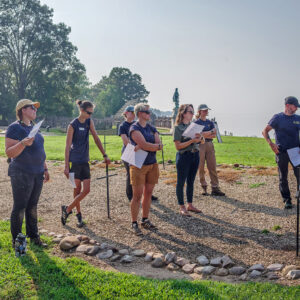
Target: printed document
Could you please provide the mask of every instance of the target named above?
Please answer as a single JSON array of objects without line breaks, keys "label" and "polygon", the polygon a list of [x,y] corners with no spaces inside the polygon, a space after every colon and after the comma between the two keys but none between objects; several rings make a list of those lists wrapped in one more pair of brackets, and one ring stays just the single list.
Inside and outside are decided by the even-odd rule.
[{"label": "printed document", "polygon": [[299,154],[300,149],[299,147],[295,147],[295,148],[288,149],[287,152],[289,156],[290,160],[294,167],[298,166],[299,164],[300,166],[300,152]]},{"label": "printed document", "polygon": [[35,137],[35,136],[39,130],[44,120],[41,121],[34,125],[33,129],[31,130],[28,136],[30,138]]},{"label": "printed document", "polygon": [[69,173],[69,180],[73,188],[76,188],[75,179],[75,174],[76,173],[73,172]]},{"label": "printed document", "polygon": [[128,143],[121,157],[121,159],[128,163],[137,167],[137,168],[141,168],[148,154],[148,152],[143,150],[134,151],[135,148],[136,147],[129,143]]},{"label": "printed document", "polygon": [[193,122],[186,128],[187,129],[183,132],[183,136],[187,137],[191,137],[189,138],[193,139],[197,136],[195,135],[198,134],[202,132],[204,128],[204,126],[197,124]]}]

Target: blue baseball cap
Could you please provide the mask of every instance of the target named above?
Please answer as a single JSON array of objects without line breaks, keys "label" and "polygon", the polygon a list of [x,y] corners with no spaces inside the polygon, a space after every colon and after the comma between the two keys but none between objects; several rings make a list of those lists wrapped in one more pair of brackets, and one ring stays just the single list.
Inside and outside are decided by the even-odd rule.
[{"label": "blue baseball cap", "polygon": [[297,98],[292,96],[288,96],[290,97],[286,97],[285,100],[285,104],[291,104],[297,106],[295,107],[300,107],[299,103]]},{"label": "blue baseball cap", "polygon": [[125,112],[134,112],[134,106],[127,106],[124,111]]}]

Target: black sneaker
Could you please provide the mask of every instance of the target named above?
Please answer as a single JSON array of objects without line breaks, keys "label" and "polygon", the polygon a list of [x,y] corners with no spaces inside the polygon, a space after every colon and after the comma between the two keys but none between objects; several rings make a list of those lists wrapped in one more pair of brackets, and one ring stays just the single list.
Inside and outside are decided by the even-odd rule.
[{"label": "black sneaker", "polygon": [[141,226],[146,229],[151,230],[155,230],[156,228],[156,226],[151,223],[149,219],[145,219],[145,220],[141,222]]},{"label": "black sneaker", "polygon": [[44,248],[47,248],[48,246],[47,244],[42,242],[40,238],[41,237],[37,237],[35,238],[30,238],[30,242],[37,246]]},{"label": "black sneaker", "polygon": [[151,197],[152,202],[153,201],[157,201],[158,199],[159,198],[153,195]]},{"label": "black sneaker", "polygon": [[225,193],[221,191],[217,186],[216,188],[212,188],[212,192],[211,195],[214,196],[225,196]]},{"label": "black sneaker", "polygon": [[292,209],[292,204],[291,199],[284,199],[284,203],[285,203],[284,209]]},{"label": "black sneaker", "polygon": [[82,220],[82,216],[81,212],[77,214],[76,213],[77,221],[77,226],[78,228],[82,228],[84,226],[84,222]]},{"label": "black sneaker", "polygon": [[63,206],[65,205],[61,206],[62,211],[61,220],[62,224],[65,225],[68,217],[71,213],[72,215],[72,212],[68,213],[67,212],[67,206]]},{"label": "black sneaker", "polygon": [[139,236],[143,235],[142,231],[139,229],[141,228],[139,228],[137,223],[132,223],[132,230],[135,235]]}]

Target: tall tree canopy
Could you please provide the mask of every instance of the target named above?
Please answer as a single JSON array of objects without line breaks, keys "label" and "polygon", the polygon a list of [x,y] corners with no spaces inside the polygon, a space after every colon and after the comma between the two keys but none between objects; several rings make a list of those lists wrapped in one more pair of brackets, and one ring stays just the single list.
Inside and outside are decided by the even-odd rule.
[{"label": "tall tree canopy", "polygon": [[[62,23],[56,24],[53,23],[53,10],[45,5],[41,5],[40,0],[0,0],[0,102],[14,100],[13,106],[19,99],[27,97],[36,99],[42,103],[41,108],[43,114],[70,115],[72,112],[72,100],[81,93],[79,87],[82,82],[82,77],[85,73],[85,68],[76,57],[77,48],[69,41],[69,34],[71,29]],[[6,79],[9,83],[2,80],[1,73],[5,69]],[[2,116],[10,111],[4,112],[1,110]]]},{"label": "tall tree canopy", "polygon": [[127,68],[114,67],[111,71],[108,77],[104,75],[101,80],[97,84],[92,87],[91,92],[91,96],[97,104],[96,108],[95,113],[97,117],[105,117],[110,116],[114,114],[128,101],[134,99],[140,101],[145,101],[149,93],[142,82],[141,76],[137,74],[134,74]]}]

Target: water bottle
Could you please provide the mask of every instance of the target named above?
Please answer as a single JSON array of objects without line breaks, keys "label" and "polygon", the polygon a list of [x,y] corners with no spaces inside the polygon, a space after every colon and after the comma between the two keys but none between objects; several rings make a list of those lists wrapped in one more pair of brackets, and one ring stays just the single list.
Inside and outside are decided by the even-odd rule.
[{"label": "water bottle", "polygon": [[16,257],[24,256],[26,253],[27,249],[26,245],[27,246],[26,236],[21,233],[19,233],[15,241],[15,253]]}]

